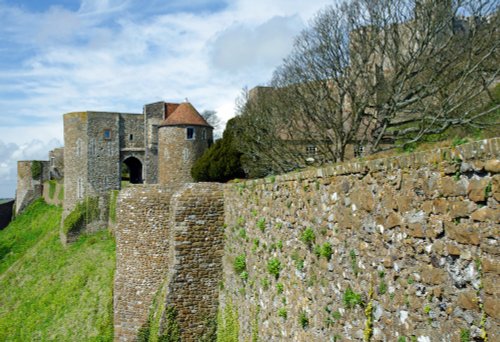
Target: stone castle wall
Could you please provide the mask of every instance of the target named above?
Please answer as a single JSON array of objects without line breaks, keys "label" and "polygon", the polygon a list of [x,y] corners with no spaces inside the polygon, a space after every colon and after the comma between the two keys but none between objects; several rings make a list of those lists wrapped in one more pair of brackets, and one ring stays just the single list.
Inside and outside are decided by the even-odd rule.
[{"label": "stone castle wall", "polygon": [[[161,309],[165,312],[168,307],[174,307],[177,311],[182,341],[199,341],[202,337],[210,334],[210,321],[214,322],[217,314],[219,283],[222,276],[222,267],[224,208],[222,186],[218,184],[202,183],[198,184],[186,184],[172,197],[171,220],[172,263],[170,267],[166,296]],[[160,322],[160,335],[164,334],[166,320],[164,312]]]},{"label": "stone castle wall", "polygon": [[88,181],[87,177],[88,161],[88,145],[87,130],[88,126],[87,122],[88,112],[76,112],[64,115],[64,161],[65,165],[64,172],[64,180],[65,198],[63,207],[64,211],[63,216],[67,216],[75,206],[78,201],[84,198],[85,194],[85,187]]},{"label": "stone castle wall", "polygon": [[221,297],[221,311],[232,314],[239,323],[239,340],[310,341],[359,341],[369,336],[375,341],[460,341],[460,336],[469,335],[471,339],[487,335],[490,341],[500,340],[500,248],[499,244],[500,220],[500,138],[445,149],[364,162],[352,162],[326,168],[225,185],[225,220],[227,224]]},{"label": "stone castle wall", "polygon": [[152,301],[166,275],[167,269],[172,263],[168,254],[170,243],[170,228],[169,224],[170,214],[170,199],[173,193],[173,188],[166,186],[153,186],[135,185],[121,191],[117,203],[117,223],[115,227],[116,245],[116,266],[114,292],[114,327],[116,339],[122,341],[132,341],[137,335],[139,328],[146,323]]},{"label": "stone castle wall", "polygon": [[[16,215],[25,209],[30,204],[37,199],[42,196],[43,190],[43,182],[49,179],[49,161],[19,161],[17,164],[17,185],[16,190],[15,211]],[[34,164],[37,164],[40,169],[39,171],[39,175],[35,175],[32,173]]]},{"label": "stone castle wall", "polygon": [[158,334],[162,334],[168,322],[165,313],[169,307],[174,307],[178,313],[177,323],[181,328],[183,341],[196,341],[198,337],[204,334],[207,319],[215,320],[218,303],[218,290],[217,285],[221,277],[223,220],[223,206],[221,186],[216,184],[189,184],[178,189],[163,185],[133,186],[120,192],[117,205],[117,224],[115,229],[117,248],[117,268],[115,276],[114,301],[114,313],[115,339],[121,341],[136,341],[139,330],[148,326],[148,320],[154,307],[152,302],[156,299]]}]

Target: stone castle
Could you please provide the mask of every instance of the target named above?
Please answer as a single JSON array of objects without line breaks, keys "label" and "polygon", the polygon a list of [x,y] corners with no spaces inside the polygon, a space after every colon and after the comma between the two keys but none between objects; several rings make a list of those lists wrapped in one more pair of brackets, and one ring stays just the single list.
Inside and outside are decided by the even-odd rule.
[{"label": "stone castle", "polygon": [[[63,221],[75,223],[76,230],[61,230],[62,241],[70,241],[83,231],[110,226],[116,240],[116,269],[114,281],[114,332],[116,341],[164,340],[171,331],[178,331],[182,341],[215,341],[215,328],[224,340],[321,341],[462,341],[464,336],[480,341],[500,340],[500,293],[497,285],[500,280],[500,137],[454,147],[369,161],[356,161],[261,179],[228,183],[192,183],[189,171],[193,162],[211,143],[212,129],[189,103],[173,104],[162,102],[145,106],[143,114],[84,112],[66,114],[64,118],[65,148],[51,151],[48,161],[18,162],[17,212],[38,196],[64,206]],[[119,191],[123,164],[127,166],[133,184]]]},{"label": "stone castle", "polygon": [[[20,161],[18,167],[18,182],[16,198],[16,213],[20,212],[34,199],[41,195],[43,182],[50,179],[64,179],[64,210],[66,215],[75,207],[76,203],[88,197],[107,197],[110,190],[120,190],[123,170],[126,166],[131,184],[179,184],[192,181],[190,171],[194,162],[213,142],[213,129],[189,102],[179,103],[156,102],[144,106],[143,114],[101,112],[89,111],[64,114],[64,148],[52,150],[49,154],[49,161]],[[36,174],[32,175],[32,168]]]}]

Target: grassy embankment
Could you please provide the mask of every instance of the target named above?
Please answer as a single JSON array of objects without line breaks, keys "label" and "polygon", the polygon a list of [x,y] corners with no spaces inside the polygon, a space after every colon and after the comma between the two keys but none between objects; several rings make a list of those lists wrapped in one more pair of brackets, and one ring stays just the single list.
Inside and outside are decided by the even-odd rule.
[{"label": "grassy embankment", "polygon": [[63,247],[59,239],[61,207],[51,206],[39,199],[0,233],[0,341],[48,341],[111,341],[113,333],[112,326],[112,288],[115,263],[115,244],[113,238],[106,232],[82,236],[73,244]]}]

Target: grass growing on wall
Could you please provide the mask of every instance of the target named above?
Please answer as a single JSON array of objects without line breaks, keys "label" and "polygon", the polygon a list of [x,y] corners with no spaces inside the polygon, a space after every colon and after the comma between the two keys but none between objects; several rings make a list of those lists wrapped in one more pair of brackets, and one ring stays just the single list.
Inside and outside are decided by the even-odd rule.
[{"label": "grass growing on wall", "polygon": [[41,162],[39,161],[32,161],[31,168],[32,179],[35,180],[39,180],[41,176],[43,167]]},{"label": "grass growing on wall", "polygon": [[49,188],[49,192],[48,194],[50,199],[54,199],[54,197],[56,190],[57,182],[54,180],[49,180],[48,182]]},{"label": "grass growing on wall", "polygon": [[115,259],[115,243],[111,236],[106,232],[82,236],[73,244],[63,247],[59,239],[59,228],[62,208],[48,205],[39,199],[0,233],[0,245],[10,249],[0,257],[0,341],[112,341],[113,334],[112,323],[112,290]]},{"label": "grass growing on wall", "polygon": [[219,307],[219,310],[217,318],[217,342],[238,342],[239,330],[239,320],[237,308],[233,306],[232,302],[228,300],[225,304],[224,308]]},{"label": "grass growing on wall", "polygon": [[100,213],[99,208],[99,201],[98,197],[86,197],[83,201],[78,203],[73,210],[65,219],[63,223],[63,232],[66,233],[78,231],[88,224],[94,221],[99,218]]},{"label": "grass growing on wall", "polygon": [[119,190],[111,190],[110,193],[109,212],[109,217],[111,221],[111,222],[116,223],[116,211],[117,199],[119,192]]}]

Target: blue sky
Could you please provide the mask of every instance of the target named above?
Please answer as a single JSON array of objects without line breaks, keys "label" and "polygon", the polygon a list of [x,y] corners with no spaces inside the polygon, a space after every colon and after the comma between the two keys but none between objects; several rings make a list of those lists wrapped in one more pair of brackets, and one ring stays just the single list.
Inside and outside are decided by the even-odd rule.
[{"label": "blue sky", "polygon": [[294,36],[303,29],[312,16],[333,0],[190,0],[36,0],[28,1],[0,0],[0,111],[0,197],[13,197],[15,190],[16,164],[17,160],[46,159],[48,150],[62,145],[62,115],[67,112],[85,110],[107,110],[140,113],[144,104],[162,100],[176,102],[187,98],[201,111],[208,109],[216,110],[225,121],[234,115],[235,100],[243,88],[264,84],[270,79],[273,70],[290,51]]}]

